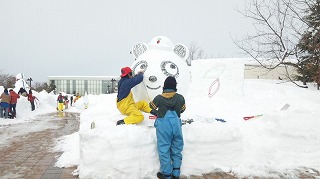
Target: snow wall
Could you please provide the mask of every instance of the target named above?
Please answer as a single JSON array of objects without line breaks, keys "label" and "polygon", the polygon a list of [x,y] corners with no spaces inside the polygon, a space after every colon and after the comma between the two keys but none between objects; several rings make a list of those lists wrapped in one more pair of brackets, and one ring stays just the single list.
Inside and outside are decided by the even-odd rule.
[{"label": "snow wall", "polygon": [[[145,120],[141,123],[137,125],[126,125],[116,126],[116,121],[124,118],[116,108],[116,94],[102,95],[96,104],[90,104],[90,106],[99,105],[104,105],[108,101],[114,101],[112,106],[106,106],[103,110],[99,108],[90,107],[81,113],[79,134],[80,146],[80,163],[78,167],[80,178],[134,178],[138,179],[143,178],[154,178],[160,167],[156,144],[156,135],[155,128],[150,125],[149,114],[145,114]],[[223,113],[219,113],[219,108],[225,105],[230,105],[230,101],[236,95],[242,95],[242,87],[244,72],[244,64],[238,59],[216,59],[212,60],[194,60],[190,69],[190,87],[185,95],[187,108],[186,112],[182,114],[182,119],[190,118],[205,117],[223,117],[227,119],[233,118],[235,114],[231,112]],[[224,123],[216,122],[211,124],[205,123],[195,123],[183,126],[184,143],[183,160],[181,170],[183,175],[192,175],[208,173],[217,168],[227,171],[231,168],[237,166],[242,160],[242,139],[237,126],[233,123]],[[181,89],[182,84],[178,82],[178,93]],[[95,129],[90,128],[93,121],[95,124]],[[192,160],[196,156],[198,160]],[[192,104],[187,102],[192,100]],[[225,104],[227,100],[229,104]]]}]

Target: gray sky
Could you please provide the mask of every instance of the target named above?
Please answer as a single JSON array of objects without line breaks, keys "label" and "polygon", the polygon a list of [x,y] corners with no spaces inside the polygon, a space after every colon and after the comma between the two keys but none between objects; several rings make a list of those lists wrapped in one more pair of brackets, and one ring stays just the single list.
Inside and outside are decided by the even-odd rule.
[{"label": "gray sky", "polygon": [[0,72],[11,74],[24,73],[27,78],[32,77],[35,82],[47,82],[47,76],[68,75],[77,75],[86,76],[97,75],[101,76],[120,75],[120,68],[124,66],[130,66],[134,59],[129,53],[133,45],[138,42],[148,43],[154,36],[163,35],[169,38],[174,44],[181,43],[189,46],[193,41],[210,56],[217,57],[241,57],[240,51],[233,43],[229,36],[241,38],[252,28],[250,23],[237,12],[236,8],[242,9],[244,0],[149,0],[126,1],[121,0],[0,0]]}]

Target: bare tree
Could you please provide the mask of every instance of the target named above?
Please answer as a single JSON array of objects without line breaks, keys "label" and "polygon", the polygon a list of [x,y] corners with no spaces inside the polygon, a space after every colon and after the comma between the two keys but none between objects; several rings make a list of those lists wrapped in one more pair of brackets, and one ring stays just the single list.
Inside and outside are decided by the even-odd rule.
[{"label": "bare tree", "polygon": [[[270,70],[274,69],[280,65],[288,66],[292,66],[296,68],[305,68],[305,66],[301,60],[297,46],[298,43],[301,38],[303,33],[307,27],[307,25],[303,19],[304,16],[308,7],[308,0],[249,0],[246,4],[245,11],[239,13],[252,20],[255,30],[255,34],[251,35],[247,35],[243,40],[234,40],[234,42],[238,47],[255,60],[263,67]],[[294,82],[295,81],[287,74],[288,79],[292,82],[301,87],[305,87],[307,86],[302,86]]]},{"label": "bare tree", "polygon": [[46,82],[34,82],[34,87],[33,87],[35,91],[40,92],[44,90],[47,90],[49,87]]},{"label": "bare tree", "polygon": [[[6,88],[14,88],[15,86],[16,80],[15,76],[8,74],[3,74],[0,69],[0,86],[4,86]],[[34,87],[32,87],[34,90],[39,92],[43,90],[47,90],[49,89],[49,85],[48,87],[47,83],[39,82],[34,82]]]},{"label": "bare tree", "polygon": [[15,82],[15,77],[11,75],[7,74],[0,74],[0,86],[4,86],[6,88],[14,88]]},{"label": "bare tree", "polygon": [[187,60],[186,61],[189,66],[191,66],[191,62],[192,60],[203,59],[207,59],[208,57],[208,55],[206,55],[203,49],[198,46],[195,42],[192,42],[189,47],[189,56]]}]

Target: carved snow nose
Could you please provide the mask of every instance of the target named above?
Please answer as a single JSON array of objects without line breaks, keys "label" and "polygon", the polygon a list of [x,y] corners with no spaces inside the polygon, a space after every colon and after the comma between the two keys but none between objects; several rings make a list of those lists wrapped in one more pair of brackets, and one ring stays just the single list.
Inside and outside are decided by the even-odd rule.
[{"label": "carved snow nose", "polygon": [[150,76],[149,79],[149,81],[153,82],[157,81],[157,77],[155,76]]}]

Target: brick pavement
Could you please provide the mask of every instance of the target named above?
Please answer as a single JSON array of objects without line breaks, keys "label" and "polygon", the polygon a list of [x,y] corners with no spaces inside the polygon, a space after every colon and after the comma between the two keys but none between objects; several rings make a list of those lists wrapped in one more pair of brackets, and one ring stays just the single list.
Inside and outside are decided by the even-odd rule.
[{"label": "brick pavement", "polygon": [[[47,122],[59,126],[54,129],[48,129],[41,131],[29,133],[29,134],[17,137],[6,147],[0,147],[0,178],[3,179],[75,179],[79,177],[73,176],[72,173],[77,167],[63,168],[59,168],[54,166],[61,153],[57,152],[53,153],[51,150],[54,146],[54,140],[62,136],[71,134],[79,129],[79,113],[65,113],[58,115],[55,113],[44,116],[39,116],[39,121],[42,118],[46,118],[50,116],[55,118]],[[237,177],[234,173],[218,172],[214,172],[216,173],[204,174],[201,176],[181,176],[180,179],[234,179],[238,178],[247,179],[257,179],[261,178],[256,176],[244,177]],[[320,178],[320,171],[309,169],[297,171],[297,175],[293,178],[310,179]],[[281,178],[292,178],[287,176],[278,176]],[[5,133],[7,131],[1,131],[0,136]],[[36,120],[29,125],[36,124]],[[24,124],[15,124],[18,125],[28,125]]]},{"label": "brick pavement", "polygon": [[[56,120],[52,120],[48,121],[48,125],[53,124],[58,125],[58,128],[54,129],[48,129],[41,131],[33,132],[23,136],[16,137],[8,146],[0,148],[0,178],[7,179],[5,178],[12,179],[67,179],[78,178],[77,176],[73,176],[72,173],[77,167],[65,168],[59,168],[54,166],[57,159],[62,153],[56,152],[54,153],[50,151],[54,145],[54,140],[62,136],[71,134],[78,130],[79,126],[79,114],[75,113],[65,113],[65,116],[58,117],[56,113],[48,114],[48,115],[57,117]],[[36,120],[29,125],[36,125],[37,120]],[[15,124],[18,125],[25,125],[26,127],[30,124]],[[46,116],[39,116],[40,120]]]}]

